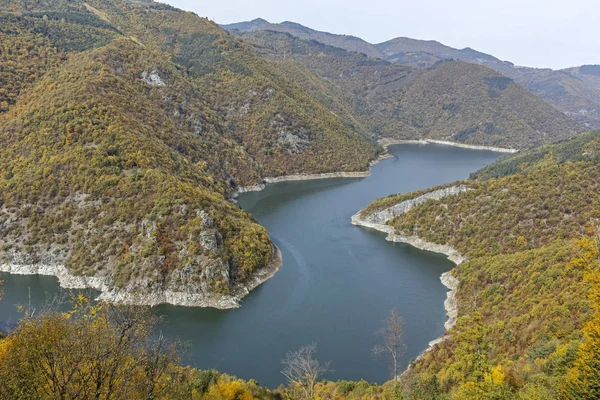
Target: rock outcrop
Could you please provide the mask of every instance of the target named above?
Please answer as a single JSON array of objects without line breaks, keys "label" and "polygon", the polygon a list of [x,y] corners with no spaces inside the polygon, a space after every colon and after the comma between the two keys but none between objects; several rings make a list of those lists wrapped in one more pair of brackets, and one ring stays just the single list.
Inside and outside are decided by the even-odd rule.
[{"label": "rock outcrop", "polygon": [[141,77],[148,85],[153,86],[166,86],[166,82],[162,79],[160,75],[160,71],[156,70],[151,71],[150,73],[147,71],[142,72]]},{"label": "rock outcrop", "polygon": [[[180,270],[180,279],[172,282],[164,287],[156,287],[153,279],[143,279],[130,283],[123,287],[117,288],[109,276],[98,274],[94,276],[74,275],[63,264],[55,263],[50,259],[45,259],[41,262],[33,263],[29,262],[25,256],[15,253],[9,262],[0,263],[0,271],[18,275],[40,275],[57,277],[60,287],[67,289],[94,289],[100,291],[99,300],[113,303],[155,306],[161,304],[167,304],[190,307],[210,307],[220,309],[238,308],[242,299],[252,290],[272,277],[282,264],[282,257],[279,249],[275,246],[272,260],[268,265],[258,270],[245,283],[236,283],[231,286],[228,294],[217,293],[205,285],[199,284],[181,284],[193,279],[193,271]],[[219,276],[229,282],[229,269],[227,263],[222,262],[207,266],[203,271],[202,280],[206,282]]]},{"label": "rock outcrop", "polygon": [[399,203],[391,207],[365,216],[363,210],[352,217],[352,223],[355,225],[360,225],[383,231],[387,233],[391,232],[386,223],[392,219],[407,212],[414,207],[429,200],[438,200],[450,196],[459,194],[471,190],[471,189],[464,185],[439,189]]}]

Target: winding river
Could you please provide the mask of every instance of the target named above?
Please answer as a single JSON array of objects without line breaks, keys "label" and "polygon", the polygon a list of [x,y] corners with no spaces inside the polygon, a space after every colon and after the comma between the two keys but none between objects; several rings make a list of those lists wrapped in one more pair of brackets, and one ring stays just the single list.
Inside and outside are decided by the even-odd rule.
[{"label": "winding river", "polygon": [[[326,378],[384,382],[389,376],[389,367],[385,359],[374,357],[371,349],[379,342],[375,333],[391,310],[395,308],[404,317],[406,350],[402,360],[403,366],[425,349],[430,341],[444,333],[445,312],[443,306],[446,290],[438,277],[454,265],[440,255],[420,251],[406,245],[386,242],[383,234],[350,225],[351,216],[377,198],[430,187],[469,177],[470,173],[497,160],[499,153],[437,145],[404,144],[392,146],[388,150],[396,156],[373,167],[371,177],[359,179],[335,179],[279,183],[270,185],[263,191],[240,195],[239,205],[254,215],[269,231],[272,238],[282,251],[284,263],[277,275],[248,295],[240,309],[225,311],[164,306],[157,307],[155,311],[167,317],[162,329],[166,337],[182,339],[191,345],[185,362],[200,368],[213,368],[248,379],[255,378],[263,385],[274,387],[283,382],[280,361],[286,352],[312,342],[318,343],[318,358],[331,361],[332,372]],[[17,319],[15,304],[31,303],[39,306],[44,299],[58,292],[56,278],[35,276],[12,276],[1,274],[4,284],[5,298],[0,304],[0,320],[8,321]]]}]

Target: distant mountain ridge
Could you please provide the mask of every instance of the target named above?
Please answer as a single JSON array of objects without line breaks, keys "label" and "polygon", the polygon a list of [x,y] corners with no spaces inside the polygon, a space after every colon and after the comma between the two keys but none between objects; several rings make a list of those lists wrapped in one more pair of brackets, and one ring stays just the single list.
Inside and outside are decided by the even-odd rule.
[{"label": "distant mountain ridge", "polygon": [[376,46],[367,42],[360,38],[349,35],[340,35],[317,31],[297,23],[286,21],[276,24],[271,23],[261,18],[258,18],[251,21],[222,25],[220,26],[227,30],[236,30],[242,32],[262,31],[267,30],[288,33],[301,38],[311,40],[316,40],[322,43],[347,50],[365,54],[371,57],[378,58],[384,58]]},{"label": "distant mountain ridge", "polygon": [[340,93],[329,97],[343,98],[348,104],[356,122],[376,138],[409,139],[435,139],[475,145],[523,149],[567,138],[581,131],[576,123],[520,85],[486,66],[460,61],[439,61],[431,67],[423,69],[393,63],[311,40],[302,39],[287,32],[263,31],[247,32],[233,31],[244,41],[254,46],[256,52],[266,58],[282,63],[281,70],[293,73],[292,64],[300,65],[312,71],[315,75],[332,84]]},{"label": "distant mountain ridge", "polygon": [[245,32],[267,30],[289,33],[300,38],[318,41],[322,43],[400,64],[413,66],[419,68],[427,68],[442,60],[454,59],[487,66],[513,79],[578,122],[590,129],[600,128],[600,81],[598,73],[599,66],[583,66],[557,70],[516,66],[512,63],[475,50],[470,48],[456,49],[435,41],[421,40],[401,37],[377,44],[372,44],[354,36],[340,35],[316,31],[296,23],[286,22],[279,24],[273,24],[261,18],[254,21],[223,25],[224,29]]}]

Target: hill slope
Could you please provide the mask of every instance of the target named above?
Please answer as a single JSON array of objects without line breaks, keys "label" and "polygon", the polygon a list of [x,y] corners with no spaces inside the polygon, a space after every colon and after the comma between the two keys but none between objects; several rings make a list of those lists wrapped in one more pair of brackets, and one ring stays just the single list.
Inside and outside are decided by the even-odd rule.
[{"label": "hill slope", "polygon": [[557,110],[511,80],[484,66],[457,61],[439,62],[431,68],[421,70],[392,63],[295,37],[290,34],[266,31],[239,34],[243,40],[254,45],[257,53],[265,57],[288,65],[292,62],[302,65],[323,79],[336,85],[345,99],[351,106],[355,119],[378,137],[402,139],[430,139],[447,140],[462,143],[500,147],[525,148],[566,138],[578,132],[579,127]]},{"label": "hill slope", "polygon": [[373,45],[357,37],[348,35],[340,35],[317,31],[297,23],[287,21],[276,24],[271,23],[263,19],[259,18],[252,21],[221,25],[225,29],[231,31],[247,32],[264,31],[272,31],[290,34],[303,39],[314,40],[327,45],[344,49],[350,51],[364,54],[371,57],[377,58],[381,58],[381,52]]},{"label": "hill slope", "polygon": [[598,66],[582,66],[561,70],[521,67],[516,66],[510,62],[502,61],[492,56],[468,48],[460,50],[449,47],[437,42],[402,38],[398,38],[376,45],[376,49],[380,50],[384,59],[401,64],[426,68],[441,60],[454,59],[487,66],[513,79],[588,128],[600,128],[600,83],[597,72]]},{"label": "hill slope", "polygon": [[583,66],[560,70],[519,67],[510,62],[500,60],[490,55],[469,48],[455,49],[438,42],[400,37],[378,44],[373,45],[358,38],[321,32],[293,23],[271,24],[264,20],[257,20],[247,23],[224,25],[226,29],[247,32],[266,30],[290,33],[295,36],[309,40],[316,40],[322,43],[348,50],[363,53],[372,57],[384,59],[395,63],[420,68],[430,68],[438,62],[451,59],[464,61],[489,67],[519,83],[578,122],[590,129],[600,128],[600,85],[596,74],[590,72],[598,66]]},{"label": "hill slope", "polygon": [[453,59],[491,66],[495,64],[501,64],[505,63],[494,57],[469,48],[460,50],[444,45],[440,42],[414,39],[402,37],[398,37],[374,46],[380,51],[381,58],[385,59],[389,61],[405,65],[409,65],[421,68],[427,68],[439,61]]},{"label": "hill slope", "polygon": [[[454,196],[423,202],[388,222],[400,237],[418,237],[434,244],[449,245],[468,258],[453,271],[460,282],[458,293],[458,321],[447,337],[415,364],[410,375],[424,381],[434,379],[441,387],[460,398],[503,393],[510,399],[518,393],[543,393],[550,398],[558,398],[568,379],[566,372],[573,366],[582,337],[581,329],[593,316],[588,299],[590,283],[587,277],[594,260],[585,258],[592,247],[588,234],[592,221],[597,221],[600,205],[598,174],[600,167],[600,132],[592,132],[561,143],[544,147],[503,159],[473,175],[472,179],[454,185],[466,185],[470,190]],[[394,196],[377,201],[363,211],[363,215],[373,215],[382,210],[428,191]],[[504,377],[491,386],[490,376],[499,371]]]},{"label": "hill slope", "polygon": [[288,174],[366,170],[377,148],[349,119],[341,106],[334,115],[327,106],[337,102],[327,85],[299,66],[303,79],[282,73],[277,65],[254,54],[249,47],[206,19],[155,2],[110,0],[29,2],[13,0],[0,6],[0,27],[4,50],[0,52],[1,72],[0,151],[0,257],[5,271],[59,275],[62,285],[98,287],[109,300],[154,304],[163,302],[232,308],[249,289],[270,276],[278,265],[278,254],[265,231],[249,215],[227,201],[236,186],[260,183],[264,177]]}]

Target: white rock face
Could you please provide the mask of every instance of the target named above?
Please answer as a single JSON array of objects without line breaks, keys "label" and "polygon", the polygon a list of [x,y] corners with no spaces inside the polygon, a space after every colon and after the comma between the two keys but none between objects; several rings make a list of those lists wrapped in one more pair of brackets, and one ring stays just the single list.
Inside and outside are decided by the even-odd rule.
[{"label": "white rock face", "polygon": [[218,243],[217,232],[206,231],[202,231],[199,240],[200,244],[206,251],[211,252],[216,252],[218,248]]},{"label": "white rock face", "polygon": [[166,86],[166,82],[162,79],[160,75],[160,71],[156,70],[151,71],[150,73],[147,71],[142,72],[141,77],[148,85],[153,86]]},{"label": "white rock face", "polygon": [[[462,185],[438,190],[404,201],[384,210],[369,215],[365,217],[360,217],[360,213],[353,216],[352,218],[353,224],[357,225],[368,226],[364,224],[375,225],[384,225],[392,219],[407,212],[414,207],[423,203],[429,200],[438,200],[450,196],[459,194],[471,190],[467,187]],[[378,230],[382,227],[367,226]],[[387,227],[384,231],[389,234]]]},{"label": "white rock face", "polygon": [[441,281],[449,290],[447,297],[444,304],[447,313],[448,319],[445,323],[445,329],[448,330],[455,326],[458,318],[458,309],[456,297],[456,292],[460,283],[458,279],[452,275],[453,274],[449,271],[441,275]]},{"label": "white rock face", "polygon": [[515,153],[519,151],[519,150],[511,148],[506,148],[487,146],[477,145],[473,145],[448,141],[428,139],[409,140],[401,139],[382,138],[377,142],[382,146],[387,149],[389,146],[397,144],[437,144],[450,146],[455,147],[471,149],[478,150],[487,150],[496,152],[507,153]]},{"label": "white rock face", "polygon": [[253,185],[251,186],[237,187],[236,191],[232,194],[232,198],[235,199],[239,196],[239,194],[251,192],[255,192],[264,190],[266,188],[266,184],[262,183],[262,184]]},{"label": "white rock face", "polygon": [[[261,191],[265,189],[267,184],[277,183],[291,181],[317,180],[339,178],[362,178],[370,176],[370,170],[368,171],[323,173],[319,174],[304,174],[288,175],[276,177],[270,177],[264,178],[263,183],[250,186],[237,187],[236,191],[232,195],[232,199],[236,199],[241,194],[251,192]],[[381,159],[390,158],[388,157],[381,157]]]},{"label": "white rock face", "polygon": [[359,178],[366,177],[370,175],[370,171],[360,171],[358,172],[336,172],[332,173],[312,174],[307,174],[289,175],[277,177],[270,177],[263,179],[267,183],[274,183],[290,181],[315,180],[321,179],[342,178]]},{"label": "white rock face", "polygon": [[[84,289],[91,288],[101,292],[98,300],[114,303],[123,304],[155,306],[161,304],[169,304],[190,307],[210,307],[220,309],[240,308],[240,300],[255,288],[272,277],[282,264],[282,257],[278,248],[274,246],[274,255],[270,264],[260,269],[245,283],[238,283],[232,287],[230,296],[203,290],[196,286],[190,286],[187,291],[173,290],[169,287],[162,289],[152,288],[153,284],[149,279],[135,281],[120,289],[115,287],[107,276],[99,275],[90,277],[73,275],[63,264],[28,264],[19,262],[23,257],[15,257],[14,262],[0,264],[0,271],[18,275],[41,275],[57,277],[61,287],[67,289]],[[229,272],[224,264],[213,268],[209,273],[215,275],[219,274],[228,280]]]}]

